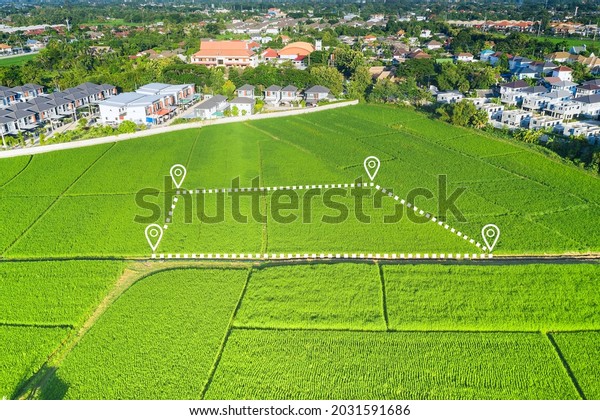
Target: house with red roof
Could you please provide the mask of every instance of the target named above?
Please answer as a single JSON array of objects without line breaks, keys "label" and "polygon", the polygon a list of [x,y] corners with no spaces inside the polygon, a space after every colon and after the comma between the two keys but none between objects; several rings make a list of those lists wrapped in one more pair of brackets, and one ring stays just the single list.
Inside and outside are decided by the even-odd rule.
[{"label": "house with red roof", "polygon": [[220,66],[229,67],[256,67],[258,64],[258,55],[253,51],[249,42],[240,40],[217,41],[207,40],[201,42],[200,49],[197,53],[193,54],[191,58],[191,63],[195,64],[204,65],[210,67]]},{"label": "house with red roof", "polygon": [[571,68],[564,66],[559,66],[552,71],[552,77],[556,77],[563,81],[572,81],[573,78],[572,75],[573,70]]}]

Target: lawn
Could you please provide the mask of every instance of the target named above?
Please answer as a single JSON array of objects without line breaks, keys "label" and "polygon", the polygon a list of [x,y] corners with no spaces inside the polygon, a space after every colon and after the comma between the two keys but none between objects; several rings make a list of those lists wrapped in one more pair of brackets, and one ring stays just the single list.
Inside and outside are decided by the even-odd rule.
[{"label": "lawn", "polygon": [[15,65],[18,66],[22,65],[32,60],[36,57],[36,54],[29,54],[25,55],[18,55],[14,56],[0,57],[0,67],[6,67]]}]

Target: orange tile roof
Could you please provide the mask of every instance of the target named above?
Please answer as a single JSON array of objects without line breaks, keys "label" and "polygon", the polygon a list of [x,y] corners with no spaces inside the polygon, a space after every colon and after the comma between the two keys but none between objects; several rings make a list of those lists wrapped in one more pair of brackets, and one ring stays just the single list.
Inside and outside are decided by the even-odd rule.
[{"label": "orange tile roof", "polygon": [[214,57],[218,56],[237,57],[252,57],[255,53],[249,47],[248,41],[202,41],[198,52],[193,55],[196,57]]}]

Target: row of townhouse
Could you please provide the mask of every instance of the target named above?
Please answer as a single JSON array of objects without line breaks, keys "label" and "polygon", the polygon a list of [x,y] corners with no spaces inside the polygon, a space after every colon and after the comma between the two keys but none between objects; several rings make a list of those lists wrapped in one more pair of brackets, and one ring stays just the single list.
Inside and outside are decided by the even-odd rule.
[{"label": "row of townhouse", "polygon": [[197,105],[192,113],[185,116],[188,118],[201,118],[206,119],[222,117],[227,110],[234,111],[239,115],[253,115],[256,99],[262,99],[268,104],[274,106],[286,104],[302,100],[306,100],[307,104],[315,105],[320,101],[333,99],[329,89],[325,87],[317,85],[310,88],[303,92],[292,84],[282,88],[276,85],[269,86],[262,94],[257,94],[255,86],[246,84],[236,89],[236,97],[230,100],[226,97],[222,95],[206,96],[204,101]]},{"label": "row of townhouse", "polygon": [[195,103],[199,97],[195,92],[195,84],[184,84],[174,85],[159,83],[150,83],[139,88],[134,92],[121,93],[99,103],[100,122],[106,124],[117,125],[124,121],[131,121],[137,124],[160,124],[170,119],[181,109],[185,109]]},{"label": "row of townhouse", "polygon": [[99,102],[116,94],[116,87],[107,84],[99,85],[88,82],[72,88],[48,94],[44,93],[44,86],[30,84],[14,88],[0,87],[0,132],[1,136],[10,135],[15,135],[20,132],[31,131],[48,124],[52,127],[60,125],[65,118],[72,117],[76,118],[76,109],[99,103]]},{"label": "row of townhouse", "polygon": [[246,97],[256,99],[260,97],[264,99],[265,103],[275,106],[282,105],[288,105],[294,102],[305,100],[307,104],[314,105],[323,100],[331,100],[335,99],[328,88],[318,85],[313,86],[307,89],[303,92],[294,85],[290,85],[283,87],[276,85],[272,85],[266,88],[262,95],[256,95],[254,86],[246,84],[236,90],[238,97]]}]

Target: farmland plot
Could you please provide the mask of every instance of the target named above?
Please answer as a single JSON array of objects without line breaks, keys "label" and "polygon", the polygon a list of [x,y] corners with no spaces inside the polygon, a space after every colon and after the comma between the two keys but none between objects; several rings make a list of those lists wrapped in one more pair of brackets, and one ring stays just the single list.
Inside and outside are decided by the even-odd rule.
[{"label": "farmland plot", "polygon": [[560,349],[584,394],[586,399],[595,400],[600,399],[600,331],[589,331],[587,332],[565,333],[552,333],[552,336],[558,345]]},{"label": "farmland plot", "polygon": [[0,188],[13,179],[20,172],[25,169],[29,162],[31,158],[30,156],[22,156],[9,159],[0,159]]},{"label": "farmland plot", "polygon": [[261,269],[253,273],[235,321],[235,326],[254,327],[297,328],[335,328],[369,330],[385,330],[385,324],[382,311],[382,296],[378,268],[374,265],[352,264],[338,264],[334,265],[309,265],[273,267]]},{"label": "farmland plot", "polygon": [[91,261],[47,261],[43,262],[8,262],[0,263],[0,323],[46,325],[66,325],[79,326],[98,304],[123,271],[125,264],[121,262]]},{"label": "farmland plot", "polygon": [[87,399],[197,399],[200,395],[227,330],[230,319],[240,296],[247,274],[247,270],[191,269],[180,269],[160,272],[144,279],[135,284],[112,305],[69,354],[54,377],[43,391],[46,398]]},{"label": "farmland plot", "polygon": [[595,264],[571,265],[466,266],[426,265],[384,266],[384,273],[390,328],[401,330],[500,330],[529,331],[566,330],[600,328],[600,293],[597,288],[597,280],[600,275],[600,266]]},{"label": "farmland plot", "polygon": [[540,334],[508,333],[380,333],[298,331],[234,330],[230,337],[212,382],[206,395],[208,399],[499,399],[577,399],[578,395],[548,340]]}]

